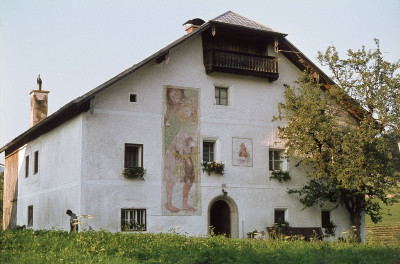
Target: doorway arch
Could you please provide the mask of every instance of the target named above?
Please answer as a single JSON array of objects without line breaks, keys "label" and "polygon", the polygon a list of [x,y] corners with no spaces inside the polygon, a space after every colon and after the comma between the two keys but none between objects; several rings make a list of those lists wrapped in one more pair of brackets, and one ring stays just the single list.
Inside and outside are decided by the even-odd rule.
[{"label": "doorway arch", "polygon": [[[212,225],[214,234],[220,235],[224,234],[229,237],[237,238],[239,236],[238,227],[238,211],[237,206],[233,199],[227,196],[222,195],[214,198],[210,203],[208,209],[208,226],[211,227]],[[211,231],[209,227],[209,232]]]}]

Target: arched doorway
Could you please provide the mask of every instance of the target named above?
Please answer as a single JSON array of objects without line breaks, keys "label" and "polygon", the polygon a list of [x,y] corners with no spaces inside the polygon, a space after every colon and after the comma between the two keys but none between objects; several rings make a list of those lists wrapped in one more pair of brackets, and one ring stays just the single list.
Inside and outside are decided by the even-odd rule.
[{"label": "arched doorway", "polygon": [[208,209],[208,226],[213,228],[214,234],[224,234],[229,237],[237,238],[239,237],[238,226],[238,209],[236,204],[233,199],[226,195],[221,195],[214,198],[210,203]]},{"label": "arched doorway", "polygon": [[225,235],[229,237],[231,237],[231,228],[230,209],[228,204],[223,200],[219,200],[215,202],[211,205],[210,212],[210,225],[213,229],[214,234],[219,235]]}]

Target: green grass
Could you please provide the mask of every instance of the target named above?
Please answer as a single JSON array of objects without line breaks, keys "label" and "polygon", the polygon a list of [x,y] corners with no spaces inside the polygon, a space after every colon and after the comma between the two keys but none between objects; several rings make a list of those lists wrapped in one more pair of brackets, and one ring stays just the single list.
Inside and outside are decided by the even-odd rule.
[{"label": "green grass", "polygon": [[265,241],[245,239],[230,239],[223,237],[189,237],[176,234],[151,234],[141,233],[129,234],[102,232],[84,232],[71,234],[61,231],[10,230],[5,232],[0,230],[0,263],[128,263],[256,263],[283,263],[287,264],[294,263],[298,264],[305,263],[400,263],[400,244],[369,243],[365,244],[339,242],[331,243],[294,241],[290,242],[280,241]]},{"label": "green grass", "polygon": [[[367,227],[372,226],[387,226],[400,225],[400,202],[398,202],[390,206],[384,205],[382,202],[381,205],[384,210],[383,209],[382,221],[375,224],[371,221],[370,217],[366,216],[366,225]],[[400,194],[398,198],[400,201]]]}]

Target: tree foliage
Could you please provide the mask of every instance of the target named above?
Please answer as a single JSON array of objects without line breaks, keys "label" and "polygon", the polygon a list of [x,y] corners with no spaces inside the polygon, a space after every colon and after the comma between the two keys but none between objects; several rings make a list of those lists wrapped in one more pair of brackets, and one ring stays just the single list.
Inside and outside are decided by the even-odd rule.
[{"label": "tree foliage", "polygon": [[319,53],[319,61],[331,70],[335,84],[331,86],[324,86],[316,81],[312,76],[306,73],[292,86],[286,85],[286,102],[279,104],[279,116],[274,119],[287,121],[286,125],[279,127],[279,137],[285,141],[288,154],[300,159],[311,178],[301,190],[290,190],[289,193],[298,194],[300,201],[307,207],[324,204],[328,202],[344,206],[349,214],[351,222],[360,231],[362,213],[368,214],[375,223],[381,219],[381,209],[378,201],[380,200],[387,204],[391,202],[387,197],[388,192],[393,191],[399,180],[400,162],[397,144],[400,139],[400,87],[399,62],[391,63],[384,60],[379,45],[379,41],[375,40],[377,49],[367,52],[364,47],[357,51],[348,50],[347,59],[340,59],[337,50],[332,46],[327,49],[325,53]]}]

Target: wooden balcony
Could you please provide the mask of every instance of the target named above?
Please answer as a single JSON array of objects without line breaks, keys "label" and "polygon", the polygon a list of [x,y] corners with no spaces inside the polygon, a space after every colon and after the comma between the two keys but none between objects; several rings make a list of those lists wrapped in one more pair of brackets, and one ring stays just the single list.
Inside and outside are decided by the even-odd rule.
[{"label": "wooden balcony", "polygon": [[213,49],[204,53],[204,63],[207,74],[214,72],[222,72],[257,76],[264,77],[268,78],[270,81],[274,81],[278,79],[279,75],[278,70],[278,63],[276,58],[274,57],[258,55],[232,51],[226,50]]}]

